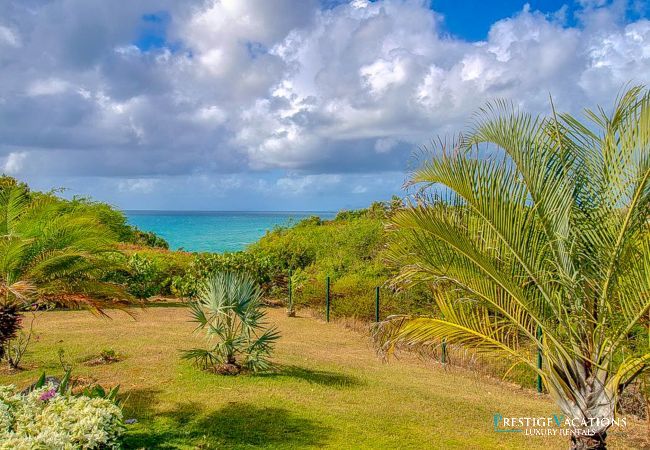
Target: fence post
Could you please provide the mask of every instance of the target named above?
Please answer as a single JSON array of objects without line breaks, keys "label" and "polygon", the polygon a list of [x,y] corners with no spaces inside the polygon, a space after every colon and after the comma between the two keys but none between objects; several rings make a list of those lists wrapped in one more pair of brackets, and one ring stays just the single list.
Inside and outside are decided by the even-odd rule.
[{"label": "fence post", "polygon": [[[537,360],[537,368],[541,370],[542,366],[542,347],[541,343],[542,337],[542,329],[540,325],[538,325],[537,330],[538,349]],[[542,377],[538,372],[537,377],[537,392],[541,394],[543,390]]]},{"label": "fence post", "polygon": [[289,302],[289,306],[293,305],[292,304],[292,272],[290,269],[289,273],[288,286],[289,293],[288,291]]},{"label": "fence post", "polygon": [[441,348],[441,360],[442,364],[446,364],[447,356],[447,347],[446,338],[443,338]]},{"label": "fence post", "polygon": [[331,277],[327,276],[326,281],[326,321],[329,322],[330,320],[330,278]]},{"label": "fence post", "polygon": [[379,322],[380,320],[380,288],[376,286],[375,295],[375,322]]}]

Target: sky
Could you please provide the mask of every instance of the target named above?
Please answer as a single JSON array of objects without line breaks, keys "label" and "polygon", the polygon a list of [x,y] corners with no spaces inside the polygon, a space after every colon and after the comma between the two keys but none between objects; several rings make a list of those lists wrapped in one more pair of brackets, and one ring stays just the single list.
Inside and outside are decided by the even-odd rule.
[{"label": "sky", "polygon": [[561,1],[397,0],[238,0],[128,0],[0,0],[0,171],[26,181],[36,189],[66,188],[65,195],[86,195],[124,209],[209,210],[333,210],[363,207],[371,202],[403,194],[402,187],[419,147],[469,127],[473,113],[490,99],[505,98],[534,113],[549,113],[549,93],[559,110],[575,113],[598,104],[610,107],[625,85],[650,82],[650,10],[646,1],[604,0]]}]

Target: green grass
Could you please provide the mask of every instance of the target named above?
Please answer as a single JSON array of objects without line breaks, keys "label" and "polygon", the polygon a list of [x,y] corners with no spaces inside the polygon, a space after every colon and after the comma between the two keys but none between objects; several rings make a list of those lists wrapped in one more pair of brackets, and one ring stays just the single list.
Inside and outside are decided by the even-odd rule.
[{"label": "green grass", "polygon": [[[515,433],[494,433],[492,426],[493,414],[498,412],[510,416],[545,416],[557,410],[547,397],[462,371],[433,366],[409,357],[387,363],[377,360],[365,336],[333,323],[329,324],[307,317],[287,318],[281,309],[269,309],[270,321],[278,324],[283,334],[274,356],[279,370],[270,374],[227,377],[202,372],[179,358],[179,350],[203,343],[201,335],[193,335],[187,309],[177,307],[157,307],[138,312],[137,321],[120,312],[112,312],[113,320],[101,320],[86,312],[66,311],[42,313],[36,324],[38,338],[25,360],[27,370],[14,374],[0,373],[0,383],[26,386],[43,371],[59,375],[61,371],[57,352],[60,347],[74,366],[74,375],[109,386],[119,384],[126,397],[125,418],[138,418],[138,423],[128,427],[125,443],[126,448],[395,448],[567,448],[567,438],[526,437]],[[627,436],[620,432],[614,434],[611,448],[633,448],[641,446],[633,440],[641,424],[635,423]],[[125,358],[119,362],[91,367],[82,363],[109,348]]]}]

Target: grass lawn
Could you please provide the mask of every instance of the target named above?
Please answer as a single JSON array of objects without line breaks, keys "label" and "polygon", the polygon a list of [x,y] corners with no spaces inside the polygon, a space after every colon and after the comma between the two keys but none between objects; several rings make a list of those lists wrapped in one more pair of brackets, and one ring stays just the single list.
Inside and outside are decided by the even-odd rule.
[{"label": "grass lawn", "polygon": [[[369,448],[473,448],[568,448],[567,437],[530,437],[517,433],[496,433],[493,429],[493,414],[500,413],[506,416],[547,416],[557,411],[548,397],[484,378],[459,369],[451,370],[431,366],[410,358],[384,363],[377,359],[364,336],[334,323],[328,324],[309,317],[287,318],[281,309],[268,309],[271,321],[278,324],[282,333],[274,358],[280,367],[276,374],[230,377],[205,373],[179,358],[179,350],[203,344],[202,336],[193,336],[187,310],[180,307],[154,307],[137,311],[136,321],[122,312],[111,312],[113,320],[103,320],[83,311],[62,311],[42,313],[34,326],[39,337],[32,345],[24,363],[27,370],[14,374],[0,373],[0,384],[28,385],[44,370],[49,374],[61,375],[58,349],[64,349],[66,358],[74,364],[73,375],[97,381],[106,386],[120,384],[122,393],[128,396],[125,406],[125,418],[136,418],[138,423],[128,427],[125,443],[126,448]],[[613,431],[610,448],[641,448],[647,429],[643,423],[630,422],[627,431]],[[84,363],[108,347],[125,356],[124,360],[106,365],[89,366]]]}]

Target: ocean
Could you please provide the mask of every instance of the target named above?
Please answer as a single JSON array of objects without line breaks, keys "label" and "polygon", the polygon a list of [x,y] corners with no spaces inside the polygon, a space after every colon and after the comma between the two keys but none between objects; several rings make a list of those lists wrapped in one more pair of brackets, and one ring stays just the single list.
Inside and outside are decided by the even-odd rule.
[{"label": "ocean", "polygon": [[243,250],[247,245],[257,241],[268,231],[278,226],[285,226],[290,225],[310,216],[317,216],[323,219],[329,219],[334,217],[336,213],[332,212],[238,212],[216,211],[125,211],[128,222],[142,230],[154,232],[169,242],[170,249],[203,252],[222,252]]}]

